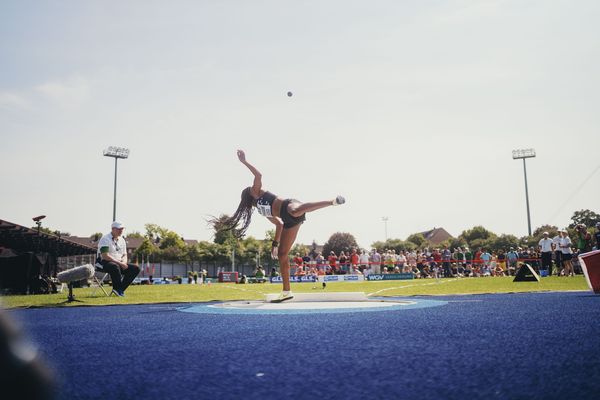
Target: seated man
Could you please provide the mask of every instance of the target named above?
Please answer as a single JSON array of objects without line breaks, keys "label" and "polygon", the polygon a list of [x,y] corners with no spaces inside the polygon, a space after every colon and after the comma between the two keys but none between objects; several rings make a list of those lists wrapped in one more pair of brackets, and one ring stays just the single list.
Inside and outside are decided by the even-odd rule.
[{"label": "seated man", "polygon": [[114,294],[120,297],[124,297],[124,292],[139,273],[140,269],[137,265],[128,263],[126,244],[125,240],[122,236],[124,226],[119,222],[114,221],[111,226],[111,232],[103,236],[98,243],[98,261],[102,267],[111,277]]},{"label": "seated man", "polygon": [[258,266],[254,274],[257,282],[262,283],[266,281],[265,274],[264,270],[263,270],[262,266]]}]

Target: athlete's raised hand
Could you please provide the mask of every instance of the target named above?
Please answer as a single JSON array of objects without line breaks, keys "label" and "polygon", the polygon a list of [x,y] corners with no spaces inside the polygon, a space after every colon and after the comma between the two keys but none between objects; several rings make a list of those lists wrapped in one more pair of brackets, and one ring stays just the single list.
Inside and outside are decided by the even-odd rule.
[{"label": "athlete's raised hand", "polygon": [[247,162],[246,161],[246,159],[245,154],[243,150],[237,150],[237,155],[239,160],[243,163]]}]

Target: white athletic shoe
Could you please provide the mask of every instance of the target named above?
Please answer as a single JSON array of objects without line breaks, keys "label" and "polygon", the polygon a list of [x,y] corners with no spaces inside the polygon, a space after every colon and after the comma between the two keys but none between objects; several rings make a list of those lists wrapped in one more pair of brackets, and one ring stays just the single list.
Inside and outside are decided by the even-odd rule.
[{"label": "white athletic shoe", "polygon": [[279,303],[284,301],[289,300],[293,298],[293,296],[292,292],[281,292],[279,296],[271,301],[271,303]]},{"label": "white athletic shoe", "polygon": [[345,203],[345,198],[343,197],[344,196],[338,195],[333,202],[333,205],[341,205]]}]

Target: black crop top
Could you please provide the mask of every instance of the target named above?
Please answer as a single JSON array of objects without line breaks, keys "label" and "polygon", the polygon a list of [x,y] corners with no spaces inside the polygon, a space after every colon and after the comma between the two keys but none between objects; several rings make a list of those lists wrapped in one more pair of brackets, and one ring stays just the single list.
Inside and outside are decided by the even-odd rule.
[{"label": "black crop top", "polygon": [[257,199],[256,206],[258,213],[266,217],[272,217],[272,205],[276,197],[272,192],[265,191],[261,197]]}]

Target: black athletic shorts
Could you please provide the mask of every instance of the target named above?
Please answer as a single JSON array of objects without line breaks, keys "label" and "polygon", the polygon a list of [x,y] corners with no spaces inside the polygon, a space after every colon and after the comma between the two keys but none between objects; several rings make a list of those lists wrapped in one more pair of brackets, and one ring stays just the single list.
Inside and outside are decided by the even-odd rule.
[{"label": "black athletic shorts", "polygon": [[298,217],[294,217],[288,213],[288,206],[294,199],[287,199],[282,202],[280,213],[280,217],[284,223],[284,228],[291,228],[299,224],[303,223],[306,219],[305,213]]}]

